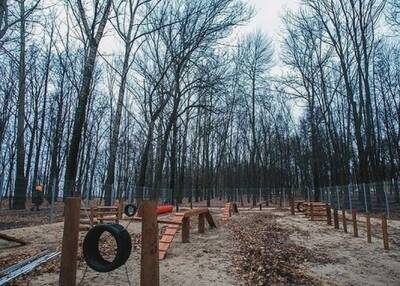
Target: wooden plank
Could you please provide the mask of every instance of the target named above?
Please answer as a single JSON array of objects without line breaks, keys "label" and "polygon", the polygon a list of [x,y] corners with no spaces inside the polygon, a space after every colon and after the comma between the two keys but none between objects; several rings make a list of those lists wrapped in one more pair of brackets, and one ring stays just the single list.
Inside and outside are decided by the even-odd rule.
[{"label": "wooden plank", "polygon": [[187,211],[184,213],[184,217],[188,217],[196,215],[203,213],[205,213],[209,212],[208,208],[202,208],[198,209],[194,209],[189,211]]},{"label": "wooden plank", "polygon": [[313,206],[314,208],[313,203],[310,203],[310,209],[311,217],[311,221],[315,220],[314,219],[314,215]]},{"label": "wooden plank", "polygon": [[143,219],[142,222],[142,236],[141,259],[141,265],[140,286],[159,286],[159,253],[157,213],[156,214],[157,201],[146,201],[146,200],[142,202]]},{"label": "wooden plank", "polygon": [[76,286],[76,277],[77,261],[78,251],[79,229],[80,209],[80,205],[81,201],[80,197],[73,197],[71,198],[66,198],[65,202],[64,215],[65,213],[63,235],[62,244],[61,263],[59,279],[59,285],[64,286]]},{"label": "wooden plank", "polygon": [[172,235],[168,235],[164,234],[160,240],[160,243],[171,243],[173,240],[174,236]]},{"label": "wooden plank", "polygon": [[160,241],[159,246],[159,251],[167,251],[169,247],[170,243],[166,242]]}]

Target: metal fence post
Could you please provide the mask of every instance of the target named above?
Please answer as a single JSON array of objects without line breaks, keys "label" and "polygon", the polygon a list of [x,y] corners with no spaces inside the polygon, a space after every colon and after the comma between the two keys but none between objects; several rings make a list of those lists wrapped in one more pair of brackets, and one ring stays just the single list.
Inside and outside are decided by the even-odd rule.
[{"label": "metal fence post", "polygon": [[348,187],[348,191],[349,205],[350,212],[352,212],[352,203],[351,196],[352,198],[351,193],[351,186],[349,183]]},{"label": "metal fence post", "polygon": [[339,192],[338,187],[337,185],[335,189],[336,189],[337,206],[337,209],[341,209],[340,205]]},{"label": "metal fence post", "polygon": [[368,210],[368,207],[366,195],[365,185],[363,182],[362,186],[364,198],[365,208],[366,212],[370,212]]},{"label": "metal fence post", "polygon": [[387,188],[387,183],[385,180],[383,183],[383,191],[385,196],[386,210],[386,217],[389,218],[389,213],[390,215],[389,209],[389,205],[387,191],[386,192]]}]

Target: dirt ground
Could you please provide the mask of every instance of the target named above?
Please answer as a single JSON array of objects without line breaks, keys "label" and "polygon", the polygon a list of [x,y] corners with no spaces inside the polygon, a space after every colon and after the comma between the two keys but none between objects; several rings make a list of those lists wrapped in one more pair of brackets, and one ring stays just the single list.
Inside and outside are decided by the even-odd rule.
[{"label": "dirt ground", "polygon": [[[336,230],[322,222],[312,222],[300,215],[292,216],[286,211],[278,211],[271,209],[264,209],[262,213],[268,213],[277,216],[276,220],[280,227],[303,230],[291,232],[290,241],[314,251],[325,252],[330,259],[329,263],[316,263],[305,261],[302,267],[307,273],[315,277],[323,285],[399,285],[400,277],[400,248],[399,244],[400,222],[396,221],[389,221],[389,231],[391,238],[389,251],[384,251],[382,241],[378,234],[379,226],[375,225],[372,243],[367,243],[365,233],[361,226],[359,233],[360,238],[353,238],[351,232],[351,224],[348,225],[349,233],[344,233],[342,229]],[[229,224],[220,223],[221,209],[212,209],[213,215],[218,224],[218,228],[206,230],[204,234],[197,233],[196,223],[193,222],[190,239],[190,243],[180,243],[180,233],[177,234],[165,260],[160,262],[160,285],[204,286],[209,285],[225,286],[232,285],[245,285],[237,273],[232,262],[236,259],[235,254],[237,249],[229,228]],[[24,258],[35,254],[44,249],[60,250],[63,223],[56,223],[51,225],[43,224],[39,226],[20,228],[1,232],[31,241],[29,245],[21,247],[14,247],[10,244],[0,241],[0,270]],[[112,272],[103,274],[86,268],[84,261],[80,261],[77,275],[78,285],[139,285],[140,257],[140,247],[136,244],[126,265]],[[58,285],[58,261],[53,261],[50,266],[43,266],[29,275],[15,281],[13,285]],[[121,222],[132,235],[140,236],[141,227],[140,223],[133,223]],[[256,210],[247,211],[243,210],[238,215],[234,215],[231,220],[241,223],[248,215],[260,213]],[[372,222],[378,224],[377,219]]]}]

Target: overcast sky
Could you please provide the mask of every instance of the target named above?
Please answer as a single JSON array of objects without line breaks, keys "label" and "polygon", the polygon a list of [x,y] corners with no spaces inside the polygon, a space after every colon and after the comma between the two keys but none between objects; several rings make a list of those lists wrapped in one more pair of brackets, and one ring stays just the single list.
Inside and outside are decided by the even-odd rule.
[{"label": "overcast sky", "polygon": [[282,26],[280,17],[284,12],[286,10],[296,9],[298,6],[299,0],[247,0],[255,9],[256,13],[257,13],[248,26],[241,28],[245,31],[250,31],[260,29],[265,32],[274,39],[277,39],[280,30]]}]

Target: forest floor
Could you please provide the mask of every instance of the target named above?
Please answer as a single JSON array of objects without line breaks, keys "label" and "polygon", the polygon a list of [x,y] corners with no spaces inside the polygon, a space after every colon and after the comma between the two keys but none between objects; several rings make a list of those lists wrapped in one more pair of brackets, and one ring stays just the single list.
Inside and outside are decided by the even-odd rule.
[{"label": "forest floor", "polygon": [[[270,208],[259,211],[255,209],[242,209],[239,214],[232,217],[225,224],[220,221],[222,210],[214,207],[211,212],[218,223],[218,228],[206,230],[204,234],[197,233],[196,220],[193,219],[190,243],[181,243],[179,232],[174,240],[165,260],[160,262],[160,285],[204,286],[209,285],[225,286],[232,285],[397,285],[400,280],[400,221],[389,221],[390,251],[384,251],[379,232],[378,220],[373,219],[373,239],[371,244],[367,243],[364,230],[361,224],[359,231],[359,238],[352,238],[351,225],[348,225],[349,233],[344,233],[342,229],[337,230],[323,222],[312,222],[298,214],[291,216],[289,212]],[[7,230],[1,232],[27,240],[31,244],[20,247],[15,247],[0,240],[0,270],[45,249],[60,250],[61,245],[63,222]],[[121,222],[132,235],[134,246],[130,257],[126,265],[110,273],[99,273],[87,268],[80,254],[77,278],[79,285],[139,285],[140,269],[140,239],[141,223]],[[58,285],[59,259],[55,259],[30,274],[16,280],[12,285]],[[80,233],[82,243],[84,233]]]}]

